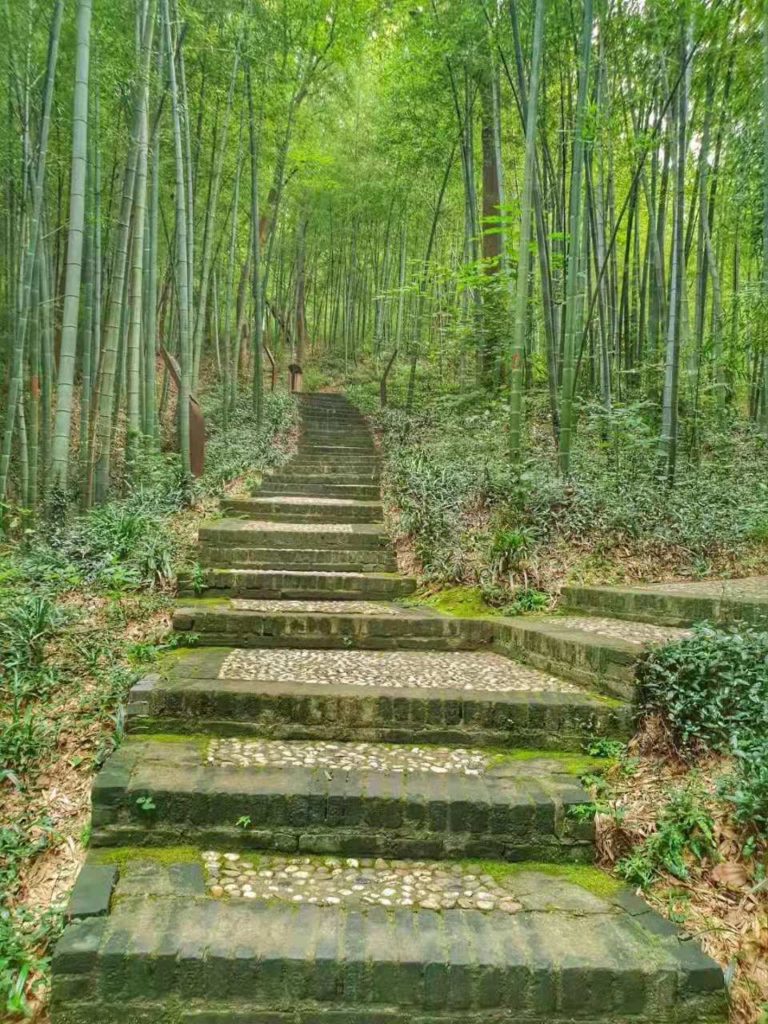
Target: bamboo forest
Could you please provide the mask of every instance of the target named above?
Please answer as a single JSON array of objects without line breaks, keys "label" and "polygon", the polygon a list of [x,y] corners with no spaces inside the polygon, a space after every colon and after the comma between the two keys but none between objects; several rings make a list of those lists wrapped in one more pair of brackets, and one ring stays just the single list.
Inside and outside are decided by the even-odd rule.
[{"label": "bamboo forest", "polygon": [[768,0],[0,0],[0,1007],[0,1021],[79,1024],[768,1024]]}]

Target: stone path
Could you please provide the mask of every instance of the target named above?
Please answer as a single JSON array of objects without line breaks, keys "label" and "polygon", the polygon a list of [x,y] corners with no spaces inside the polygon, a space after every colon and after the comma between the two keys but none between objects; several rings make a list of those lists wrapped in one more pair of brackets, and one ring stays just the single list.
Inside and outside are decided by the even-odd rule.
[{"label": "stone path", "polygon": [[[567,595],[568,613],[511,620],[463,620],[396,603],[414,591],[415,582],[397,575],[379,498],[379,456],[363,417],[339,395],[302,396],[303,434],[296,459],[265,480],[256,495],[231,497],[221,506],[225,516],[199,531],[207,595],[182,601],[173,620],[178,631],[197,634],[201,647],[170,658],[133,688],[126,711],[128,737],[93,783],[92,849],[72,895],[68,925],[53,960],[53,1024],[497,1024],[674,1024],[726,1020],[721,969],[636,897],[592,866],[595,836],[577,756],[591,737],[628,735],[633,664],[646,645],[683,635],[692,597],[664,592],[665,614],[645,603],[636,616],[621,613],[641,599],[582,590]],[[759,607],[762,588],[744,587],[737,598]]]}]

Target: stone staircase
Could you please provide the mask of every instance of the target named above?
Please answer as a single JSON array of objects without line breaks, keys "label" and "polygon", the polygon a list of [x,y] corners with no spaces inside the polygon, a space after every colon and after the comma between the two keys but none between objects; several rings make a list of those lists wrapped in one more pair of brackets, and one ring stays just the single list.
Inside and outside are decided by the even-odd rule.
[{"label": "stone staircase", "polygon": [[378,454],[364,419],[339,395],[302,396],[303,430],[297,457],[262,483],[257,495],[223,502],[224,517],[199,531],[206,596],[184,600],[175,614],[175,629],[197,635],[199,647],[170,656],[133,689],[127,711],[128,736],[94,783],[92,847],[72,895],[66,928],[53,960],[52,1024],[572,1024],[725,1021],[724,986],[720,968],[634,895],[592,866],[594,833],[580,776],[590,764],[582,751],[589,738],[627,736],[633,662],[645,644],[677,635],[686,617],[638,615],[626,622],[616,604],[581,591],[568,594],[568,614],[516,620],[461,620],[396,602],[414,592],[414,581],[399,576],[382,524]]}]

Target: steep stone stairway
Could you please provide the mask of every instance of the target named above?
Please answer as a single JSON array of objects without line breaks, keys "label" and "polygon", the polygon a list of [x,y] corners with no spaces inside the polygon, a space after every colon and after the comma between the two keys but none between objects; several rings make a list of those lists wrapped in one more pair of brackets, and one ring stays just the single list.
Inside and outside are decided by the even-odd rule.
[{"label": "steep stone stairway", "polygon": [[339,395],[302,397],[303,430],[297,457],[250,496],[224,502],[224,517],[199,531],[207,595],[180,604],[174,626],[198,637],[200,647],[170,658],[132,690],[128,712],[128,737],[94,783],[92,848],[71,898],[68,925],[53,962],[53,1024],[514,1024],[723,1021],[723,973],[695,946],[629,892],[592,867],[594,837],[583,786],[584,745],[591,737],[627,735],[632,664],[645,643],[675,635],[677,626],[625,621],[577,594],[567,615],[518,620],[460,620],[397,602],[414,591],[414,581],[398,576],[382,523],[378,455],[364,419]]}]

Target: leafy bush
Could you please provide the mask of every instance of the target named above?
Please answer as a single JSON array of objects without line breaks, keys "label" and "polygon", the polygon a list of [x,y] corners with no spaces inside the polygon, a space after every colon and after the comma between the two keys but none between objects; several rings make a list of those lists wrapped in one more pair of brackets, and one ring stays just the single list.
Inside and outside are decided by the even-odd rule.
[{"label": "leafy bush", "polygon": [[647,654],[637,667],[638,699],[641,709],[646,712],[661,711],[672,728],[677,742],[683,747],[699,743],[717,751],[728,752],[736,750],[751,737],[768,737],[768,632],[752,629],[721,629],[706,625],[696,627],[691,637],[676,641]]},{"label": "leafy bush", "polygon": [[732,804],[737,821],[754,828],[759,835],[768,837],[768,632],[752,628],[720,629],[700,624],[690,638],[679,640],[648,654],[638,665],[638,700],[642,712],[661,712],[671,729],[676,742],[684,749],[707,748],[733,756],[734,771],[721,781],[720,794]]}]

